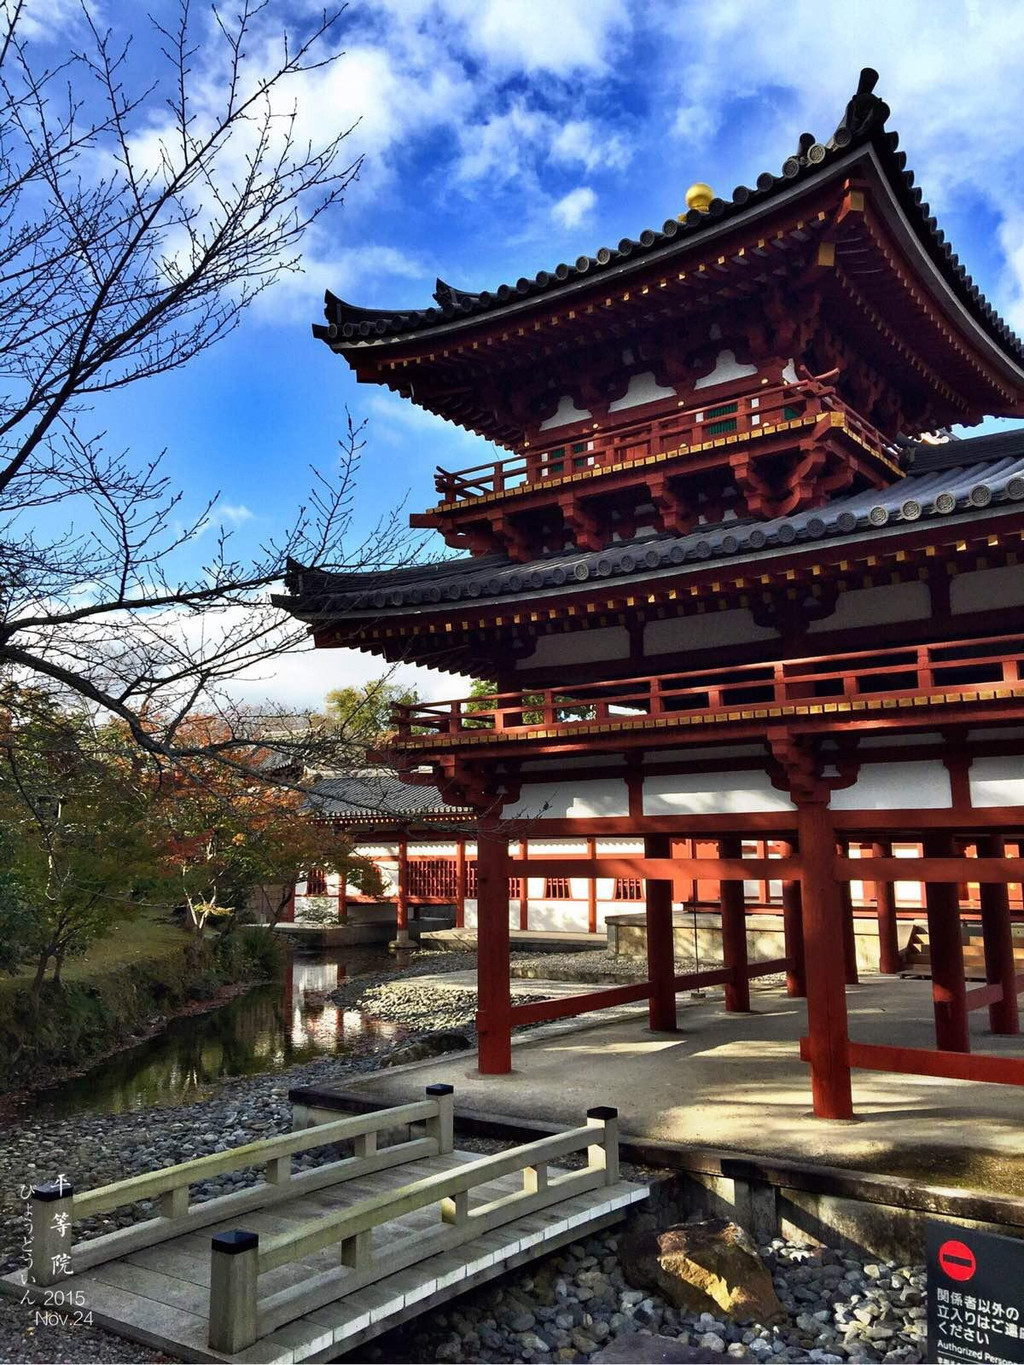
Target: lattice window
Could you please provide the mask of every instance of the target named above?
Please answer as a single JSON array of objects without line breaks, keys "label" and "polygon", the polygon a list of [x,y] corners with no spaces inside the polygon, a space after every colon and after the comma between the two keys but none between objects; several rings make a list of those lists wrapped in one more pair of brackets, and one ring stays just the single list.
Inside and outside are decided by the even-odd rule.
[{"label": "lattice window", "polygon": [[454,859],[440,858],[419,858],[408,861],[408,888],[410,896],[445,900],[454,900],[457,895],[457,867]]},{"label": "lattice window", "polygon": [[[467,897],[476,900],[478,892],[477,866],[476,861],[467,862]],[[508,892],[510,899],[521,899],[523,892],[523,879],[519,876],[510,876],[508,880]]]},{"label": "lattice window", "polygon": [[617,901],[638,901],[643,899],[643,891],[642,880],[638,878],[617,878],[615,882],[613,899]]},{"label": "lattice window", "polygon": [[325,869],[313,869],[307,874],[305,895],[310,896],[325,896],[327,892],[327,875]]},{"label": "lattice window", "polygon": [[550,900],[562,900],[571,899],[571,890],[570,879],[566,877],[550,877],[545,879],[545,887],[544,898]]}]

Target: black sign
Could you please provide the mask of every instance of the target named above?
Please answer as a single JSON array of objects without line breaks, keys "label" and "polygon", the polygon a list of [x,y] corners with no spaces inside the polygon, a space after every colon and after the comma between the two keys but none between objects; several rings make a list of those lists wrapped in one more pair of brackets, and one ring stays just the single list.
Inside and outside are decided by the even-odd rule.
[{"label": "black sign", "polygon": [[1024,1241],[930,1221],[926,1226],[928,1361],[944,1365],[959,1365],[963,1362],[1003,1362],[1024,1365]]}]

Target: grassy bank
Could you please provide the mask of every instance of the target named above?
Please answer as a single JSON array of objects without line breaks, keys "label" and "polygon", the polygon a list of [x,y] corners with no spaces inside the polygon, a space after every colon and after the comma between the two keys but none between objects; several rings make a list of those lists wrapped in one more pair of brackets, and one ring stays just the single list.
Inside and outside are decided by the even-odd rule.
[{"label": "grassy bank", "polygon": [[87,954],[66,964],[61,985],[46,982],[37,1000],[31,996],[31,972],[0,979],[0,1088],[35,1086],[63,1072],[75,1070],[116,1049],[130,1044],[147,1031],[155,1017],[173,1015],[196,1001],[211,1000],[222,986],[235,982],[264,979],[272,975],[279,961],[280,947],[273,935],[261,929],[243,928],[229,935],[197,943],[170,917],[138,916],[92,946]]}]

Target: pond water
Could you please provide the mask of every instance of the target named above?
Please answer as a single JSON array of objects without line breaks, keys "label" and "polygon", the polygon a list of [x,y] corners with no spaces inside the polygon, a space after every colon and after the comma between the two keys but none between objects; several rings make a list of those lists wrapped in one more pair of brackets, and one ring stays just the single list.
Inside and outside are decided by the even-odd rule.
[{"label": "pond water", "polygon": [[107,1058],[82,1075],[36,1093],[28,1108],[41,1117],[58,1117],[77,1112],[115,1113],[160,1103],[188,1102],[199,1097],[211,1083],[221,1079],[277,1071],[324,1054],[338,1055],[370,1040],[387,1040],[399,1036],[400,1026],[368,1018],[360,1012],[317,1001],[311,1009],[304,1001],[307,992],[330,991],[347,978],[392,970],[401,965],[386,949],[330,949],[314,955],[296,953],[287,964],[282,978],[256,987],[207,1013],[172,1019],[157,1036]]}]

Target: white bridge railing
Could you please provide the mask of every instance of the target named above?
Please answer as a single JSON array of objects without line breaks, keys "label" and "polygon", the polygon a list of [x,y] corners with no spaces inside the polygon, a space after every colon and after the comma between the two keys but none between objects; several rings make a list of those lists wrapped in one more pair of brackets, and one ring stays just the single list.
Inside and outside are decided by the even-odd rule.
[{"label": "white bridge railing", "polygon": [[[342,1182],[453,1149],[451,1087],[430,1086],[425,1100],[338,1120],[316,1121],[314,1127],[242,1145],[77,1194],[66,1180],[32,1189],[29,1283],[48,1287],[65,1280],[70,1274],[178,1236]],[[159,1216],[104,1235],[74,1243],[74,1222],[143,1200],[159,1199]],[[236,1193],[192,1203],[190,1186],[225,1173],[262,1165],[265,1179]],[[352,1156],[293,1173],[293,1156],[340,1142],[352,1142]],[[422,1123],[425,1134],[378,1147],[379,1136]],[[295,1119],[305,1124],[308,1115],[300,1110]]]},{"label": "white bridge railing", "polygon": [[[333,1302],[366,1285],[469,1242],[498,1227],[574,1196],[618,1181],[618,1117],[615,1109],[598,1108],[588,1111],[586,1125],[415,1180],[393,1191],[365,1199],[340,1212],[311,1220],[289,1232],[262,1241],[257,1234],[238,1229],[212,1238],[210,1333],[209,1344],[213,1349],[233,1355],[287,1322]],[[338,1264],[261,1298],[259,1276],[333,1246],[339,1247]],[[435,1204],[438,1208],[438,1223],[421,1231],[395,1230],[376,1248],[372,1234],[393,1221]],[[521,1189],[472,1205],[471,1197],[478,1188],[520,1171],[523,1177]],[[583,1169],[552,1172],[549,1164],[586,1149],[588,1157]],[[450,1132],[452,1098],[449,1091],[437,1124]]]}]

